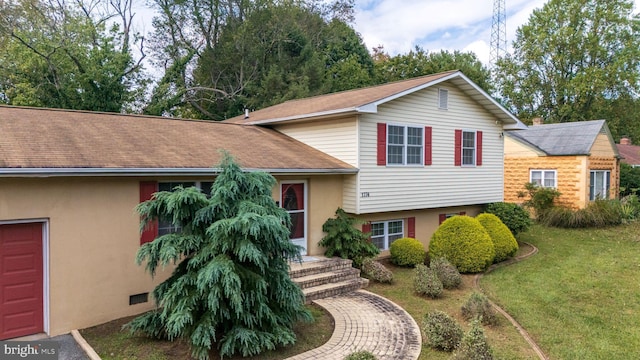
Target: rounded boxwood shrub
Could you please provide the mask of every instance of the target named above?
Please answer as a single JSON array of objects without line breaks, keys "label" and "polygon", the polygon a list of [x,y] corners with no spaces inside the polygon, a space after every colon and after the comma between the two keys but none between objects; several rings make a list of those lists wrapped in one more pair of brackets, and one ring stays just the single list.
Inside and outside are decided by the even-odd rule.
[{"label": "rounded boxwood shrub", "polygon": [[464,334],[462,329],[458,323],[446,313],[436,310],[425,315],[422,328],[426,338],[426,345],[432,348],[444,351],[453,351],[460,343]]},{"label": "rounded boxwood shrub", "polygon": [[481,323],[485,325],[494,325],[498,324],[498,318],[495,311],[491,305],[488,299],[483,293],[473,292],[461,308],[462,315],[465,320],[480,319]]},{"label": "rounded boxwood shrub", "polygon": [[434,298],[440,297],[443,291],[443,285],[437,275],[434,271],[423,264],[417,264],[414,270],[414,289],[417,293],[421,295],[425,295],[429,297]]},{"label": "rounded boxwood shrub", "polygon": [[424,264],[426,256],[426,252],[422,243],[414,238],[401,238],[392,242],[390,248],[391,262],[399,266],[408,266],[412,267],[418,264]]},{"label": "rounded boxwood shrub", "polygon": [[514,236],[519,233],[527,231],[532,226],[532,221],[530,215],[526,209],[519,205],[514,203],[499,202],[495,203],[492,203],[486,206],[485,211],[487,213],[495,214],[509,229]]},{"label": "rounded boxwood shrub", "polygon": [[518,249],[518,245],[516,239],[506,225],[495,215],[487,213],[484,213],[477,216],[476,218],[489,234],[494,245],[495,253],[494,263],[500,262],[514,256]]},{"label": "rounded boxwood shrub", "polygon": [[442,283],[445,289],[451,289],[458,288],[462,282],[462,278],[459,272],[455,266],[454,266],[445,258],[440,257],[431,260],[430,264],[430,268],[434,271]]},{"label": "rounded boxwood shrub", "polygon": [[495,256],[495,251],[493,243],[490,236],[477,219],[467,216],[454,216],[444,221],[432,236],[429,247],[430,258],[446,257],[461,273],[471,273],[484,271],[488,266],[492,264]]},{"label": "rounded boxwood shrub", "polygon": [[371,258],[367,258],[363,260],[362,267],[362,271],[364,275],[368,278],[381,283],[391,283],[393,280],[393,273],[382,264],[376,261]]}]

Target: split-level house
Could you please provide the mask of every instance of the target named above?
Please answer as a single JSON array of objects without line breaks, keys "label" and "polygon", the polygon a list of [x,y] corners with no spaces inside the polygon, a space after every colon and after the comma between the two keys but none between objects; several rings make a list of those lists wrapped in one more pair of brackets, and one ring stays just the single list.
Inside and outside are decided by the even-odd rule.
[{"label": "split-level house", "polygon": [[557,204],[575,209],[584,208],[589,202],[599,198],[616,198],[619,186],[619,165],[620,155],[605,121],[601,120],[551,124],[542,124],[542,119],[534,119],[534,125],[525,130],[521,130],[505,132],[505,172],[504,193],[505,201],[520,203],[527,199],[520,196],[525,189],[525,184],[531,182],[546,187],[556,188],[562,195],[556,200]]},{"label": "split-level house", "polygon": [[373,242],[386,254],[392,240],[409,235],[426,244],[442,219],[460,213],[476,215],[484,204],[503,200],[503,136],[505,130],[526,127],[458,70],[368,88],[291,101],[220,123],[144,116],[0,106],[0,327],[0,340],[36,333],[55,335],[150,310],[153,304],[148,294],[172,269],[161,270],[153,280],[134,260],[139,246],[161,234],[178,230],[171,224],[159,223],[141,233],[135,206],[160,190],[171,190],[177,185],[196,186],[207,192],[213,181],[224,149],[247,171],[267,171],[277,179],[272,197],[292,215],[291,241],[301,245],[306,255],[321,255],[324,251],[316,245],[323,236],[322,225],[340,207],[365,222]]}]

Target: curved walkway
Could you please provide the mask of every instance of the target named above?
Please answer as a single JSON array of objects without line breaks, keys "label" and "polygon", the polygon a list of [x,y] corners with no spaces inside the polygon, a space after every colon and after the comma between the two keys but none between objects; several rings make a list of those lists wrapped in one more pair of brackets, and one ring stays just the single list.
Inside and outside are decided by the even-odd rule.
[{"label": "curved walkway", "polygon": [[421,349],[421,332],[415,321],[404,309],[387,299],[372,293],[362,290],[349,294],[316,300],[313,302],[326,309],[333,316],[335,323],[334,333],[328,342],[320,347],[289,358],[286,360],[309,360],[313,359],[340,360],[353,352],[366,350],[372,353],[380,360],[395,359],[414,360],[419,357]]},{"label": "curved walkway", "polygon": [[[510,315],[503,309],[492,301],[489,301],[493,307],[514,325],[521,335],[529,344],[537,355],[542,360],[547,360],[548,358],[539,346],[522,326]],[[483,273],[477,274],[474,279],[474,286],[478,289],[482,290],[479,284],[479,282],[482,276],[489,273],[497,268],[513,264],[521,261],[535,255],[538,251],[537,247],[533,246],[532,244],[524,243],[533,249],[529,252],[501,263],[492,265],[488,270]]]}]

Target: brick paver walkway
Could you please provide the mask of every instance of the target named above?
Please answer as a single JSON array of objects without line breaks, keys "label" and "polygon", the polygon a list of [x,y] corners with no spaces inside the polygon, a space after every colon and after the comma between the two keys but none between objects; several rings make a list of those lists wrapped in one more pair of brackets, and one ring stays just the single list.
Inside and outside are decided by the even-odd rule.
[{"label": "brick paver walkway", "polygon": [[334,333],[328,342],[319,348],[288,358],[287,360],[309,360],[314,359],[343,360],[345,356],[357,351],[366,350],[372,353],[380,360],[414,360],[418,358],[421,350],[421,335],[419,327],[411,316],[404,310],[389,300],[366,291],[360,290],[350,294],[316,300],[314,302],[328,311],[333,316],[335,323]]}]

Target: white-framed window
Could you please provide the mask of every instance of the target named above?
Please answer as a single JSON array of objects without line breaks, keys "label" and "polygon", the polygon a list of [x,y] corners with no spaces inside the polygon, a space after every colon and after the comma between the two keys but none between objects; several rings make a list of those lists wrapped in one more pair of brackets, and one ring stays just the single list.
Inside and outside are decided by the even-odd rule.
[{"label": "white-framed window", "polygon": [[387,250],[393,241],[404,237],[404,220],[387,220],[389,221],[371,222],[371,242],[381,250]]},{"label": "white-framed window", "polygon": [[476,131],[470,131],[462,130],[462,165],[470,166],[474,166],[476,161]]},{"label": "white-framed window", "polygon": [[439,109],[446,110],[448,109],[448,90],[443,88],[439,88],[438,91],[438,105]]},{"label": "white-framed window", "polygon": [[539,186],[553,188],[557,188],[557,174],[556,170],[542,170],[537,169],[533,170],[530,170],[530,182],[538,185]]},{"label": "white-framed window", "polygon": [[590,173],[590,200],[593,201],[597,199],[609,199],[610,181],[610,171],[606,170],[591,170]]},{"label": "white-framed window", "polygon": [[[199,189],[208,197],[210,196],[212,186],[214,182],[186,181],[170,181],[168,182],[158,182],[158,191],[166,191],[170,192],[174,191],[176,187],[181,186],[184,188],[186,188],[194,186]],[[178,233],[182,230],[179,225],[174,225],[171,221],[158,220],[158,236],[160,236],[171,233]]]},{"label": "white-framed window", "polygon": [[387,125],[387,164],[392,165],[422,165],[424,153],[424,129],[421,127],[416,127],[400,125]]}]

